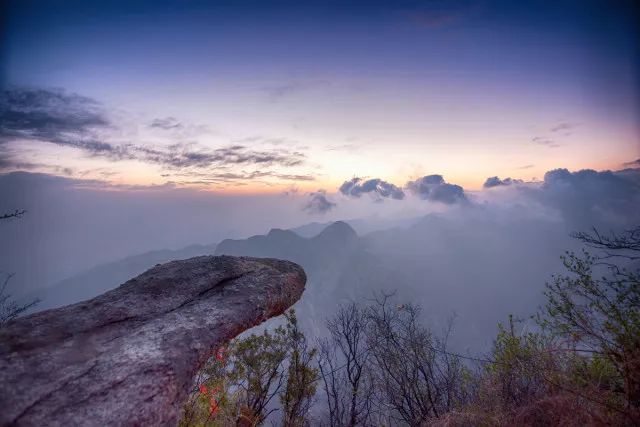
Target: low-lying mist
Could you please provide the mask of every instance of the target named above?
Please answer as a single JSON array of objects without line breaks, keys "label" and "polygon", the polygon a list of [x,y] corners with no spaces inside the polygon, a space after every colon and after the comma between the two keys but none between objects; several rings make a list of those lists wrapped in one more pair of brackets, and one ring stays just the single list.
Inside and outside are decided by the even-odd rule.
[{"label": "low-lying mist", "polygon": [[[455,317],[453,344],[457,349],[483,349],[495,334],[496,324],[510,314],[525,318],[535,312],[543,297],[544,283],[562,270],[560,255],[577,247],[570,233],[595,227],[603,231],[626,229],[640,223],[640,170],[609,172],[552,170],[541,183],[506,182],[473,194],[468,192],[457,202],[445,203],[416,197],[394,200],[366,194],[351,195],[323,193],[252,196],[232,196],[171,187],[119,188],[94,182],[80,181],[38,174],[16,173],[0,176],[0,192],[7,210],[24,208],[27,212],[22,218],[3,224],[2,270],[16,273],[10,285],[13,295],[43,297],[40,310],[89,298],[114,287],[159,262],[205,254],[235,254],[289,259],[303,265],[308,275],[307,289],[297,307],[302,326],[311,334],[323,335],[323,322],[342,301],[367,299],[380,290],[396,291],[398,299],[421,304],[425,319],[434,329],[444,328],[451,317]],[[324,212],[309,212],[309,202],[324,197]]]}]

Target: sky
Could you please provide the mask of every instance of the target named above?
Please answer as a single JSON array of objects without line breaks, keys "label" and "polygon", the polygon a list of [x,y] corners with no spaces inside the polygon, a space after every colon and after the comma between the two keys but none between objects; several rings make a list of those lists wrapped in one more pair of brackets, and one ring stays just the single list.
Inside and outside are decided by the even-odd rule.
[{"label": "sky", "polygon": [[351,192],[348,183],[358,178],[365,191],[392,198],[416,190],[424,177],[440,175],[445,182],[472,191],[481,189],[487,178],[495,176],[526,181],[542,181],[545,173],[556,168],[610,170],[622,169],[640,158],[639,58],[637,12],[633,1],[492,1],[488,0],[363,2],[357,1],[104,1],[4,1],[0,61],[0,166],[3,172],[22,171],[42,173],[85,182],[89,180],[111,192],[134,187],[187,187],[224,194],[304,193],[310,196],[310,211],[332,208],[326,194]]},{"label": "sky", "polygon": [[[451,255],[442,264],[455,266],[468,243],[487,250],[466,265],[487,261],[487,275],[494,265],[508,264],[514,281],[526,272],[520,265],[539,266],[540,276],[552,272],[547,261],[570,247],[569,233],[588,229],[621,230],[640,224],[640,56],[637,11],[633,1],[499,1],[495,0],[297,1],[75,1],[2,1],[0,21],[0,214],[25,209],[20,219],[0,222],[0,278],[13,272],[10,293],[26,296],[97,266],[148,251],[212,244],[307,224],[347,220],[365,240],[387,235],[394,238],[380,240],[380,249],[401,260],[423,257],[423,246]],[[430,228],[417,235],[407,230],[432,214],[448,219],[466,239],[458,246]],[[538,242],[513,251],[496,251],[487,241],[518,242],[514,229]]]}]

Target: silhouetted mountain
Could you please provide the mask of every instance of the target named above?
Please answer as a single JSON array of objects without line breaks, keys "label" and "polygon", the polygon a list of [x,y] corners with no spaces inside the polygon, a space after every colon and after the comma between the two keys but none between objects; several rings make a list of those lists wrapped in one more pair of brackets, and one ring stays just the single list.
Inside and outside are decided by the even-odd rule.
[{"label": "silhouetted mountain", "polygon": [[271,257],[289,260],[299,263],[307,270],[326,267],[326,263],[334,263],[343,257],[355,252],[359,243],[359,239],[355,231],[347,223],[339,221],[327,226],[316,236],[309,238],[302,237],[290,230],[273,229],[266,235],[258,235],[242,240],[236,240],[228,239],[221,242],[216,249],[216,255],[239,255],[261,257]]},{"label": "silhouetted mountain", "polygon": [[258,235],[245,239],[236,240],[230,239],[223,240],[216,249],[216,255],[241,255],[261,257],[270,257],[286,259],[291,259],[295,257],[302,257],[307,249],[307,239],[301,237],[292,231],[279,229],[271,229],[267,235]]},{"label": "silhouetted mountain", "polygon": [[353,228],[345,222],[341,221],[337,221],[327,227],[314,237],[311,239],[317,244],[340,245],[346,247],[350,247],[356,243],[358,239],[358,236]]},{"label": "silhouetted mountain", "polygon": [[158,250],[132,256],[110,263],[99,265],[32,294],[32,297],[40,298],[41,302],[34,308],[39,311],[44,309],[53,308],[92,298],[114,288],[132,278],[137,276],[157,264],[161,264],[169,261],[189,258],[202,255],[212,255],[217,245],[212,245],[193,245],[177,250]]},{"label": "silhouetted mountain", "polygon": [[345,222],[339,221],[327,226],[318,234],[310,238],[304,238],[289,230],[272,229],[267,235],[253,236],[244,240],[225,240],[219,244],[216,251],[216,255],[241,255],[259,257],[274,257],[295,262],[304,267],[308,280],[306,289],[301,300],[296,306],[301,321],[306,330],[313,334],[322,330],[319,326],[333,311],[341,300],[357,299],[371,296],[371,291],[387,287],[397,275],[393,270],[387,269],[377,257],[366,251],[359,237],[352,227]]},{"label": "silhouetted mountain", "polygon": [[313,222],[297,227],[289,229],[294,232],[300,236],[306,238],[314,237],[327,227],[332,222],[321,223],[317,222]]},{"label": "silhouetted mountain", "polygon": [[[396,225],[399,221],[390,219],[374,216],[366,219],[352,219],[341,221],[349,225],[358,235],[364,235],[373,231],[381,229],[386,229]],[[308,238],[313,237],[321,233],[326,228],[332,224],[332,222],[321,223],[317,222],[312,222],[301,226],[289,229],[302,237]],[[406,219],[401,222],[406,222]]]}]

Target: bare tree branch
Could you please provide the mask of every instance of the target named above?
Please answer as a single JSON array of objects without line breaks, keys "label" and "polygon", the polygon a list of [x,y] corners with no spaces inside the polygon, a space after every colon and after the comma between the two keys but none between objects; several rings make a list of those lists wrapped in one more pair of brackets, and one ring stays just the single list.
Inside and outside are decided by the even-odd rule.
[{"label": "bare tree branch", "polygon": [[15,210],[14,212],[2,214],[0,216],[0,220],[4,220],[14,218],[19,218],[26,213],[26,210]]}]

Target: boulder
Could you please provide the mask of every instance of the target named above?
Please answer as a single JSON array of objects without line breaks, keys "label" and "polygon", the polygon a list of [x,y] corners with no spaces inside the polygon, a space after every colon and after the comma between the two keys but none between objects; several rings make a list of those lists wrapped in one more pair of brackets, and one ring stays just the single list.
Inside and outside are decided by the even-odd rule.
[{"label": "boulder", "polygon": [[175,425],[198,370],[215,351],[241,332],[283,312],[300,298],[307,280],[303,269],[292,262],[269,259],[223,256],[203,256],[159,265],[115,289],[90,300],[16,319],[0,329],[0,425],[74,426],[135,425]]}]

